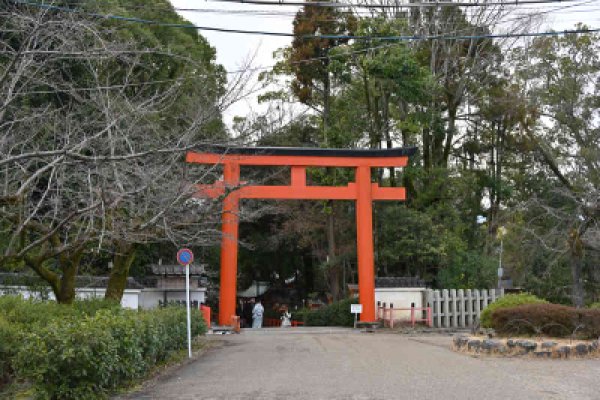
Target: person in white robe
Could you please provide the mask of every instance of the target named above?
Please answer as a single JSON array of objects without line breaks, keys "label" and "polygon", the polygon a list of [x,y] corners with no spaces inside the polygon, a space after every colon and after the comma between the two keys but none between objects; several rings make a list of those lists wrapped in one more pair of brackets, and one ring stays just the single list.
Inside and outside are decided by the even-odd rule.
[{"label": "person in white robe", "polygon": [[256,303],[253,308],[252,313],[252,328],[262,328],[263,317],[264,313],[264,308],[262,305],[260,300],[257,300]]}]

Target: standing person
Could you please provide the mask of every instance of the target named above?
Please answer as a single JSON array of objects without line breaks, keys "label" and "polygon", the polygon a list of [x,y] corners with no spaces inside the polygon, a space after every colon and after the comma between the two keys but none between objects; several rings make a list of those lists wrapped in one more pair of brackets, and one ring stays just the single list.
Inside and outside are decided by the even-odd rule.
[{"label": "standing person", "polygon": [[252,312],[255,304],[255,300],[254,298],[250,298],[249,300],[244,303],[244,306],[242,312],[243,313],[244,325],[245,328],[248,328],[252,326]]},{"label": "standing person", "polygon": [[287,308],[286,306],[283,311],[283,313],[281,317],[280,316],[281,322],[281,327],[290,327],[291,325],[291,314]]},{"label": "standing person", "polygon": [[261,299],[257,299],[256,303],[252,311],[252,317],[253,321],[252,324],[252,328],[262,328],[263,316],[264,312],[264,308],[261,303]]}]

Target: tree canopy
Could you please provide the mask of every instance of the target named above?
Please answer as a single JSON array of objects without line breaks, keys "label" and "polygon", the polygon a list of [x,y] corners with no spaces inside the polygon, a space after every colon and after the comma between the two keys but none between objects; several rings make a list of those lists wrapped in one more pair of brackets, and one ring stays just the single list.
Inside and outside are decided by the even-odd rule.
[{"label": "tree canopy", "polygon": [[[515,9],[498,3],[466,10],[458,6],[373,9],[360,13],[320,4],[305,4],[294,17],[292,44],[277,53],[277,65],[260,76],[270,91],[261,93],[260,100],[269,106],[267,113],[237,117],[232,128],[222,124],[221,111],[232,100],[224,69],[215,62],[215,50],[197,31],[149,24],[135,24],[9,2],[0,12],[0,182],[0,261],[5,268],[31,268],[50,283],[60,301],[69,302],[74,297],[73,278],[83,268],[106,273],[101,264],[112,260],[110,297],[119,298],[129,270],[171,251],[173,243],[202,246],[211,269],[217,270],[219,203],[194,198],[194,183],[219,179],[219,168],[184,166],[182,155],[186,150],[215,142],[308,147],[369,148],[416,146],[420,149],[405,169],[377,169],[371,176],[381,186],[406,186],[406,203],[381,202],[374,207],[376,275],[381,276],[419,276],[435,287],[470,288],[496,287],[499,257],[512,283],[554,301],[571,302],[578,306],[598,300],[600,248],[599,206],[600,158],[600,67],[598,34],[565,32],[534,38],[500,38],[487,35],[509,27],[516,34],[533,30],[534,18],[511,18]],[[241,228],[240,286],[264,279],[283,286],[293,280],[301,285],[297,300],[327,294],[334,299],[344,297],[347,283],[356,283],[354,205],[350,202],[269,202],[266,212]],[[141,0],[81,1],[77,6],[92,13],[121,15],[175,23],[185,22],[165,0],[146,8]],[[344,185],[354,180],[353,171],[336,168],[309,168],[308,182],[319,185]],[[244,179],[249,181],[280,182],[287,171],[257,170]],[[382,40],[402,36],[415,40]],[[250,201],[241,208],[254,209]]]}]

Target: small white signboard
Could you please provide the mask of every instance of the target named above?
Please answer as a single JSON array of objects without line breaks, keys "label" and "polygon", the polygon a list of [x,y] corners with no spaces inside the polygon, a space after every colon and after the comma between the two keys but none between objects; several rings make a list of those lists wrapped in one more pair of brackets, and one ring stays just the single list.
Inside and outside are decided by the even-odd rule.
[{"label": "small white signboard", "polygon": [[362,304],[351,304],[351,313],[355,314],[359,314],[362,313]]},{"label": "small white signboard", "polygon": [[354,328],[356,328],[357,324],[357,315],[362,313],[362,304],[351,304],[351,313],[354,314]]}]

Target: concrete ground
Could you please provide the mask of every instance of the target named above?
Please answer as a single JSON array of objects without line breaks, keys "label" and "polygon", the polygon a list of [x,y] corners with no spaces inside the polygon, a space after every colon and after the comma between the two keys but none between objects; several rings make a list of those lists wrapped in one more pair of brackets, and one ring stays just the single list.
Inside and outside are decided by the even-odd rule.
[{"label": "concrete ground", "polygon": [[247,399],[256,400],[269,399],[330,400],[421,399],[449,400],[583,399],[600,400],[600,360],[541,360],[510,358],[476,358],[450,351],[451,336],[423,336],[411,337],[397,334],[361,333],[352,330],[319,328],[301,328],[279,329],[275,328],[255,331],[247,330],[238,335],[213,336],[211,340],[222,341],[222,346],[216,346],[198,360],[175,371],[141,392],[130,395],[128,399],[217,399],[222,400]]}]

